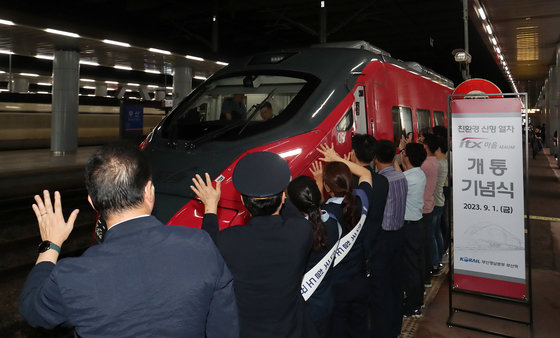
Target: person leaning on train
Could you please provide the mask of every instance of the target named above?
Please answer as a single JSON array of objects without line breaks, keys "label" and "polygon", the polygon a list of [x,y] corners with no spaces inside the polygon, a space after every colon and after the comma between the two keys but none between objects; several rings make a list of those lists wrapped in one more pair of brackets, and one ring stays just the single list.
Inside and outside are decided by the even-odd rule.
[{"label": "person leaning on train", "polygon": [[74,210],[66,222],[62,213],[60,192],[54,192],[54,207],[49,192],[45,190],[42,198],[37,195],[33,207],[38,221],[42,239],[36,264],[27,279],[20,297],[20,311],[26,321],[34,327],[53,328],[59,326],[74,326],[76,335],[82,337],[238,337],[238,317],[231,275],[221,255],[206,232],[188,227],[165,226],[151,215],[155,197],[149,164],[137,147],[130,145],[115,144],[101,147],[90,159],[86,169],[86,184],[89,201],[107,222],[108,229],[104,243],[90,247],[81,257],[58,259],[60,248],[71,232],[79,210]]},{"label": "person leaning on train", "polygon": [[220,196],[220,182],[214,189],[208,173],[203,180],[198,174],[193,180],[191,188],[198,196],[205,208],[202,228],[211,234],[233,274],[235,291],[239,312],[241,338],[312,338],[317,337],[317,331],[305,307],[305,303],[301,293],[301,284],[307,261],[313,242],[312,230],[310,224],[288,200],[285,204],[285,190],[290,180],[290,169],[286,161],[278,155],[270,152],[254,152],[241,158],[234,169],[232,181],[251,216],[246,225],[233,225],[219,232],[217,213]]}]

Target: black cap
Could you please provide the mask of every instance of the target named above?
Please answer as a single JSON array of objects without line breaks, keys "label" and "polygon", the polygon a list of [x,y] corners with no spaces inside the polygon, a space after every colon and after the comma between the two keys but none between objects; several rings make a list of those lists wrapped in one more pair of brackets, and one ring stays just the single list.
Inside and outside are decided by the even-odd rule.
[{"label": "black cap", "polygon": [[234,186],[241,194],[252,197],[266,197],[275,195],[283,191],[287,186],[290,180],[291,175],[289,166],[285,160],[277,154],[269,152],[255,152],[247,155],[240,159],[235,167],[232,178]]}]

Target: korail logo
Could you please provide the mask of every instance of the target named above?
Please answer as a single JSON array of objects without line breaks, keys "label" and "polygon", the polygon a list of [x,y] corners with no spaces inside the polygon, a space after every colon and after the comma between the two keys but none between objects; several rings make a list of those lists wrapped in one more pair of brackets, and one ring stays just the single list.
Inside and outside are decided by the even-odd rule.
[{"label": "korail logo", "polygon": [[460,261],[462,262],[475,263],[479,264],[481,263],[480,259],[467,257],[460,257]]}]

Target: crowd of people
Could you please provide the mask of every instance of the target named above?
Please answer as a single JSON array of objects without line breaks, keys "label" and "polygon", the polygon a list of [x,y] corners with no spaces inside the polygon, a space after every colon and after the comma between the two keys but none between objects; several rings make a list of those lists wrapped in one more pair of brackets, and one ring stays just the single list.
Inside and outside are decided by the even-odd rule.
[{"label": "crowd of people", "polygon": [[447,130],[435,128],[434,132],[422,134],[417,143],[404,137],[399,145],[400,161],[396,159],[397,145],[390,140],[377,140],[371,135],[355,135],[352,139],[352,152],[339,155],[330,144],[318,147],[320,159],[312,164],[308,175],[292,177],[287,161],[272,152],[255,152],[242,157],[235,166],[232,181],[251,217],[246,225],[234,225],[220,231],[218,219],[221,182],[212,182],[208,174],[193,178],[192,190],[204,205],[202,230],[176,226],[163,226],[151,213],[155,197],[149,165],[141,152],[127,145],[115,144],[103,147],[92,156],[86,168],[86,184],[90,203],[107,221],[106,241],[89,249],[80,257],[58,260],[59,249],[70,233],[77,214],[77,209],[65,220],[62,211],[60,194],[55,193],[53,204],[48,190],[35,198],[34,209],[43,241],[37,263],[28,277],[20,298],[20,312],[31,325],[50,328],[62,325],[74,327],[77,336],[180,337],[397,337],[401,331],[403,317],[422,316],[425,288],[431,287],[430,278],[441,273],[448,231],[445,214],[447,177]]}]

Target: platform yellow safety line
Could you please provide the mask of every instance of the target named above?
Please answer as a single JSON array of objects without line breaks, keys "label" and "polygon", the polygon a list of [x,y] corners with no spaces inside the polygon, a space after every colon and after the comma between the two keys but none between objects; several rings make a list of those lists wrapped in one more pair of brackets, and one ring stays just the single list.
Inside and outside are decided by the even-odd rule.
[{"label": "platform yellow safety line", "polygon": [[[560,218],[554,217],[539,216],[533,215],[529,215],[529,219],[536,220],[540,220],[556,222],[560,222]],[[527,215],[523,215],[525,216],[526,219],[527,217]]]}]

